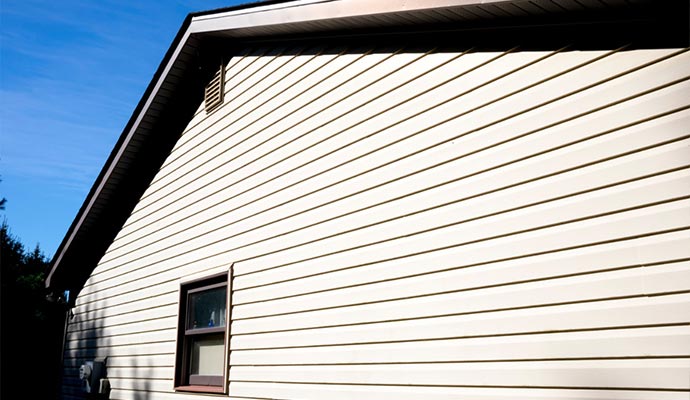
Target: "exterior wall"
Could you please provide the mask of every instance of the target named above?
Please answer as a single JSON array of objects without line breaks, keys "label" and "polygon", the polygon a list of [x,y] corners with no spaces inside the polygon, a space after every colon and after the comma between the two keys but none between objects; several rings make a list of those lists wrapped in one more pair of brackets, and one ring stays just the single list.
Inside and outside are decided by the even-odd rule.
[{"label": "exterior wall", "polygon": [[227,64],[226,104],[208,116],[200,109],[79,296],[67,337],[65,398],[76,396],[76,367],[93,356],[107,356],[113,399],[186,399],[201,397],[172,393],[179,280],[226,271],[234,262],[230,370],[230,398],[329,399],[687,399],[690,382],[690,137],[690,53],[684,50],[472,52],[450,53],[306,49],[250,49]]}]

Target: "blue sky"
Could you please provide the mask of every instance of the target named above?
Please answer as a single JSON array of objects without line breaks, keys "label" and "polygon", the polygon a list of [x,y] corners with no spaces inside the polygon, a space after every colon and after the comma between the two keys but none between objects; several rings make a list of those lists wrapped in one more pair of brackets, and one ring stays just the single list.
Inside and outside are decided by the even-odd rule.
[{"label": "blue sky", "polygon": [[5,217],[12,231],[27,247],[32,248],[38,243],[48,257],[53,255],[182,22],[187,13],[233,5],[247,1],[225,0],[162,0],[158,1],[74,0],[53,1],[21,0],[0,0],[0,180],[0,197],[7,198],[6,210],[0,212],[0,218]]}]

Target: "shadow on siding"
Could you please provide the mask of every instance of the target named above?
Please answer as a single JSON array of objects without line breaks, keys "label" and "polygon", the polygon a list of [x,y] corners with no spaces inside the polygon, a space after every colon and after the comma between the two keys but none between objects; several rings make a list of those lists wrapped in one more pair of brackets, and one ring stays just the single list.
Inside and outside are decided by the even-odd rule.
[{"label": "shadow on siding", "polygon": [[[152,365],[149,359],[142,363],[146,357],[137,355],[133,348],[138,345],[127,344],[130,340],[126,339],[123,343],[113,343],[109,334],[105,330],[105,311],[107,307],[95,310],[88,305],[73,308],[74,315],[70,321],[66,338],[63,367],[62,391],[63,399],[68,400],[76,399],[121,400],[150,400],[152,387],[150,373]],[[79,366],[88,361],[92,361],[98,357],[106,357],[106,377],[110,380],[111,391],[104,395],[89,395],[84,392],[84,385],[79,379]],[[88,316],[80,323],[79,316]],[[133,340],[136,335],[130,336]]]},{"label": "shadow on siding", "polygon": [[[71,311],[66,334],[63,356],[63,371],[61,392],[64,399],[108,399],[110,395],[93,396],[86,393],[84,383],[79,378],[79,367],[89,361],[93,361],[98,357],[107,357],[109,353],[110,340],[104,333],[103,325],[104,309],[94,310],[88,305],[74,307]],[[106,359],[106,378],[109,371],[108,365],[112,359]]]}]

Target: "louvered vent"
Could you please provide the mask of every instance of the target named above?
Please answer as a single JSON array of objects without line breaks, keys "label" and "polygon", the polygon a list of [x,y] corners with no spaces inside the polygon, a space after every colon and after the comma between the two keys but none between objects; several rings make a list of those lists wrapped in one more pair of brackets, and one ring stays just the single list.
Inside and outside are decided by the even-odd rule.
[{"label": "louvered vent", "polygon": [[219,69],[208,84],[205,89],[205,109],[207,113],[211,112],[218,107],[223,103],[224,85],[224,67],[222,63]]}]

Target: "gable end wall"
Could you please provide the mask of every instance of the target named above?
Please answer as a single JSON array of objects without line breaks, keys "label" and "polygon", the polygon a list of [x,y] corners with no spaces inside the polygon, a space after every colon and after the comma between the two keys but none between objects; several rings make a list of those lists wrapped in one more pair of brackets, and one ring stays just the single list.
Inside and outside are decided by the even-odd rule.
[{"label": "gable end wall", "polygon": [[200,396],[173,393],[179,281],[225,271],[234,263],[229,384],[231,398],[328,399],[631,399],[686,399],[690,383],[690,230],[690,137],[690,53],[685,49],[573,51],[408,51],[402,48],[382,52],[372,48],[247,48],[226,64],[225,105],[208,115],[200,108],[79,295],[67,333],[63,398],[79,398],[78,365],[97,356],[107,356],[112,399],[196,399]]}]

